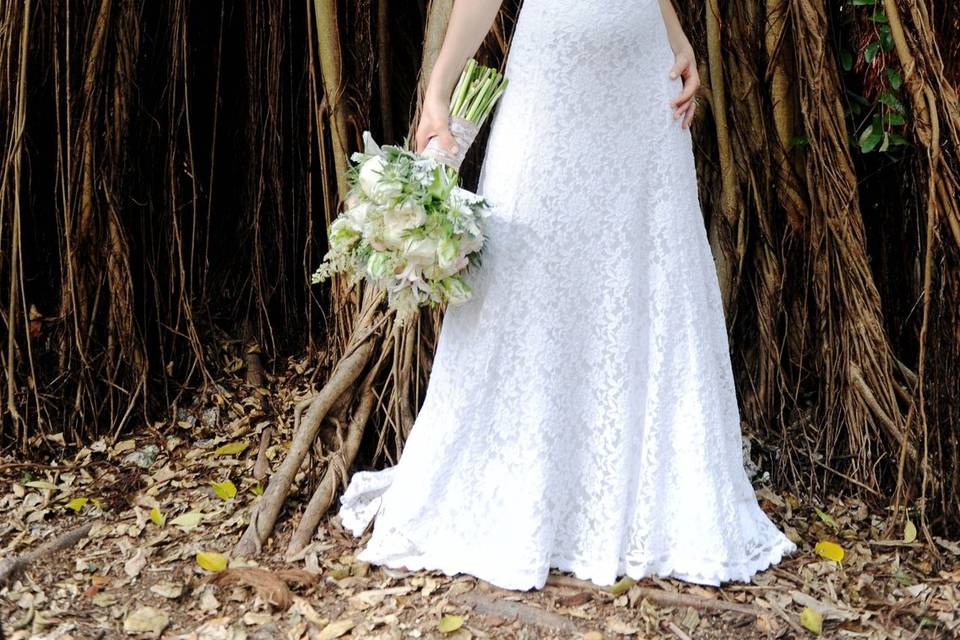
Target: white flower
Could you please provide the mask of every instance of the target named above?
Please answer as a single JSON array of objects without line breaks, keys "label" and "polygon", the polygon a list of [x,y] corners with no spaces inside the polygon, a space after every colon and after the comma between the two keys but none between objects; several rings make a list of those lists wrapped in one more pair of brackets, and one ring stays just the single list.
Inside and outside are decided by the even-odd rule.
[{"label": "white flower", "polygon": [[408,261],[403,268],[400,273],[396,274],[397,277],[401,282],[414,284],[423,279],[424,272],[422,265]]},{"label": "white flower", "polygon": [[369,215],[372,205],[366,202],[359,202],[359,203],[345,210],[343,214],[350,223],[352,227],[358,231],[365,231],[369,222]]},{"label": "white flower", "polygon": [[381,180],[374,188],[374,200],[381,204],[387,204],[394,200],[403,193],[403,183],[398,180]]},{"label": "white flower", "polygon": [[375,188],[377,184],[381,179],[385,162],[381,156],[373,156],[364,161],[360,167],[358,174],[358,183],[368,197],[373,197]]},{"label": "white flower", "polygon": [[370,198],[378,202],[386,202],[391,195],[398,195],[402,190],[402,184],[395,180],[388,181],[384,179],[384,172],[386,165],[385,159],[380,156],[372,156],[361,164],[358,174],[358,183],[365,194]]},{"label": "white flower", "polygon": [[464,302],[470,298],[472,294],[471,287],[459,276],[451,276],[441,281],[441,285],[449,303],[452,304],[458,304]]},{"label": "white flower", "polygon": [[479,251],[482,247],[484,239],[482,235],[465,235],[461,243],[460,252],[461,256],[467,255],[476,251]]},{"label": "white flower", "polygon": [[383,220],[385,228],[410,229],[420,226],[426,222],[427,216],[425,209],[418,203],[408,198],[398,206],[390,207],[384,211]]},{"label": "white flower", "polygon": [[373,277],[378,279],[386,276],[391,272],[390,265],[391,257],[388,253],[374,252],[369,257],[367,263],[367,270]]},{"label": "white flower", "polygon": [[364,145],[364,153],[370,155],[379,155],[383,152],[374,140],[370,131],[366,130],[362,133],[362,138]]},{"label": "white flower", "polygon": [[403,252],[404,257],[409,261],[425,266],[435,264],[437,256],[437,240],[428,237],[422,238],[412,238],[407,240],[404,245]]},{"label": "white flower", "polygon": [[438,244],[437,252],[438,264],[442,269],[448,269],[458,256],[460,249],[459,244],[455,238],[443,238]]},{"label": "white flower", "polygon": [[348,210],[353,208],[359,205],[363,200],[359,194],[356,189],[351,189],[345,198],[344,203],[344,209]]},{"label": "white flower", "polygon": [[339,216],[330,225],[328,233],[328,237],[331,245],[350,244],[359,238],[359,231],[353,227],[349,219]]},{"label": "white flower", "polygon": [[484,203],[484,197],[458,186],[452,188],[450,194],[451,206],[458,207],[461,203],[474,205]]}]

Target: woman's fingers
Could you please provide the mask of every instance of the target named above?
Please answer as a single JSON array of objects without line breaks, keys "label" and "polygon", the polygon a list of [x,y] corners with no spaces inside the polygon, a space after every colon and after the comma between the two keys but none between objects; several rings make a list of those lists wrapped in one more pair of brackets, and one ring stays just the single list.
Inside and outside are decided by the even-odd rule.
[{"label": "woman's fingers", "polygon": [[437,143],[444,149],[452,153],[456,153],[456,142],[448,127],[425,127],[417,131],[416,140],[416,151],[421,154],[432,138],[438,138]]},{"label": "woman's fingers", "polygon": [[436,135],[438,144],[449,153],[454,154],[458,152],[458,146],[449,128],[444,128]]},{"label": "woman's fingers", "polygon": [[696,101],[688,109],[681,125],[682,128],[689,128],[691,124],[695,114],[696,110]]},{"label": "woman's fingers", "polygon": [[675,109],[679,109],[682,104],[687,102],[693,98],[699,86],[699,78],[694,74],[684,77],[683,89],[680,94],[679,94],[671,100],[671,104]]}]

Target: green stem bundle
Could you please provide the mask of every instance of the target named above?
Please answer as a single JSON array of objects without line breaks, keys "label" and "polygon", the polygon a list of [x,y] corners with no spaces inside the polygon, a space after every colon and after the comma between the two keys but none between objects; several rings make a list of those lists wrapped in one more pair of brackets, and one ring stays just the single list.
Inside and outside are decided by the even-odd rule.
[{"label": "green stem bundle", "polygon": [[507,79],[495,69],[480,65],[472,57],[466,64],[454,90],[450,105],[450,116],[462,118],[481,126],[492,111],[493,107],[498,99],[504,93],[507,83]]}]

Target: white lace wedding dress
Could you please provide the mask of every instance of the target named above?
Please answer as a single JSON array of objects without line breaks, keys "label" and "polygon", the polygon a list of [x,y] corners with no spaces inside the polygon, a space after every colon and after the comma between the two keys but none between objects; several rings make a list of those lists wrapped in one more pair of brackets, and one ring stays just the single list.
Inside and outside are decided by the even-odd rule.
[{"label": "white lace wedding dress", "polygon": [[674,60],[657,0],[524,0],[505,71],[511,83],[493,116],[478,189],[493,203],[482,267],[469,275],[474,298],[445,312],[424,400],[397,464],[382,470],[355,472],[340,500],[339,520],[358,537],[373,518],[373,532],[356,558],[379,565],[467,573],[507,589],[541,588],[552,566],[605,586],[624,575],[639,578],[653,574],[712,585],[731,580],[745,581],[796,548],[760,509],[744,468],[738,410],[718,281],[699,205],[690,131],[673,118],[669,100],[680,92],[683,80],[667,77]]}]

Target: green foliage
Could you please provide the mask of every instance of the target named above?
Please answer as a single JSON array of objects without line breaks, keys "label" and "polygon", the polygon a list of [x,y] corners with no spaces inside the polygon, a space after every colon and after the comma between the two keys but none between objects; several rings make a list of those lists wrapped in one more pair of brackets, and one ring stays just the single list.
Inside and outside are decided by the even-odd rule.
[{"label": "green foliage", "polygon": [[[856,11],[869,10],[868,21],[873,27],[873,38],[863,50],[863,59],[868,65],[881,67],[878,77],[884,87],[873,101],[847,88],[848,104],[848,114],[854,124],[855,136],[854,142],[863,153],[879,152],[887,153],[898,147],[908,146],[910,142],[901,134],[907,122],[906,108],[899,96],[903,83],[901,71],[893,65],[897,57],[888,55],[895,48],[888,18],[880,0],[849,0],[848,7],[854,17]],[[840,53],[840,60],[843,70],[848,73],[853,70],[856,54],[844,48]]]}]

